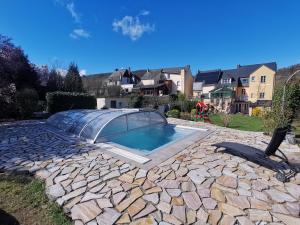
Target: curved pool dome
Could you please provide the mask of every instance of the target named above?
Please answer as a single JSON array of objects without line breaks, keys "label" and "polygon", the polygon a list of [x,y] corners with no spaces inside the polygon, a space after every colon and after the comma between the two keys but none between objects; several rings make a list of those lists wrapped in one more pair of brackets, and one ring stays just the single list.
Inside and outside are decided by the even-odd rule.
[{"label": "curved pool dome", "polygon": [[83,139],[90,140],[95,143],[100,141],[104,139],[109,139],[109,137],[135,129],[157,124],[167,124],[167,119],[157,111],[152,111],[137,109],[117,109],[95,110],[80,110],[72,110],[60,112],[57,113],[48,118],[47,124],[58,128],[65,131],[76,135]]}]

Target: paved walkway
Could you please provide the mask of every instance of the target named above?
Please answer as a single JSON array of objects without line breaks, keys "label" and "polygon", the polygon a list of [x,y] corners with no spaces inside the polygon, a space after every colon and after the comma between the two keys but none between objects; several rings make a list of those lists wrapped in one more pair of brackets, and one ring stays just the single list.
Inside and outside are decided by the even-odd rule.
[{"label": "paved walkway", "polygon": [[[232,224],[284,224],[293,225],[300,224],[300,174],[285,184],[278,182],[274,177],[274,172],[234,156],[224,153],[214,153],[214,149],[211,145],[225,140],[243,143],[263,149],[267,146],[262,142],[270,139],[259,133],[245,132],[222,128],[217,128],[215,132],[205,139],[194,144],[168,160],[148,171],[140,169],[116,158],[90,144],[83,143],[72,137],[66,138],[49,131],[45,124],[37,123],[17,123],[19,124],[0,125],[0,169],[5,170],[31,171],[46,181],[46,191],[48,196],[62,206],[65,212],[74,220],[76,225],[113,224],[159,224],[163,225],[174,224],[219,224],[223,225]],[[212,125],[170,119],[169,122],[188,126],[204,127]],[[298,156],[299,149],[294,146],[284,144],[280,147],[286,151],[298,151],[294,156]]]}]

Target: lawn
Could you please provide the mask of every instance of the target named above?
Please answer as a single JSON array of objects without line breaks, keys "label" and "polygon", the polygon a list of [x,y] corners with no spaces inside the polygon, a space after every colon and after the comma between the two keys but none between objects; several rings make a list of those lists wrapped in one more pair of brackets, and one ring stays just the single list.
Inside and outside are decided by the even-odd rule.
[{"label": "lawn", "polygon": [[41,181],[28,176],[20,175],[9,175],[0,173],[0,209],[1,209],[14,216],[18,220],[20,224],[25,225],[72,225],[71,221],[65,216],[61,208],[53,202],[49,201],[44,193],[44,183]]},{"label": "lawn", "polygon": [[[263,122],[261,118],[257,117],[253,117],[241,114],[232,114],[231,117],[231,121],[229,125],[229,129],[230,128],[247,131],[252,131],[259,132],[263,131]],[[219,126],[223,126],[222,120],[218,114],[211,114],[209,117],[212,123]]]}]

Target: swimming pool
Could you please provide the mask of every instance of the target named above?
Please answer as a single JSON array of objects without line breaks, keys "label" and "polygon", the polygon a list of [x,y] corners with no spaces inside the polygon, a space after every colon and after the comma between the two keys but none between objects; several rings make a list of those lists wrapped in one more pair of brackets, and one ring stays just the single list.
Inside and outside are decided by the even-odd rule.
[{"label": "swimming pool", "polygon": [[109,138],[109,142],[112,144],[116,144],[124,148],[131,150],[139,151],[141,154],[146,155],[151,153],[158,148],[165,147],[169,144],[182,139],[196,132],[196,131],[192,129],[188,129],[168,124],[158,124],[154,125],[145,127],[132,130],[128,132]]}]

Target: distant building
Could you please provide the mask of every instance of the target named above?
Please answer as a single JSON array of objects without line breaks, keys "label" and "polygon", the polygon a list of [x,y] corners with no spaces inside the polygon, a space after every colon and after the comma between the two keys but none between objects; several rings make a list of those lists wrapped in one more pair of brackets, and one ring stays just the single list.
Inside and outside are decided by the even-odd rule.
[{"label": "distant building", "polygon": [[108,90],[113,87],[120,87],[123,94],[128,94],[133,92],[144,95],[157,96],[173,94],[180,92],[184,93],[188,97],[192,97],[193,95],[192,87],[193,83],[193,78],[189,65],[184,67],[179,67],[169,68],[140,70],[132,71],[129,69],[116,70],[112,73],[96,74],[84,76],[83,79],[84,88],[90,93],[99,96],[104,96],[109,95]]},{"label": "distant building", "polygon": [[[275,77],[277,66],[275,62],[266,63],[242,66],[238,64],[236,69],[208,71],[199,71],[195,78],[195,83],[202,82],[202,90],[194,90],[194,97],[201,96],[221,111],[225,111],[235,113],[239,113],[251,114],[254,107],[269,107],[271,106],[274,87]],[[197,83],[193,85],[197,88]]]}]

